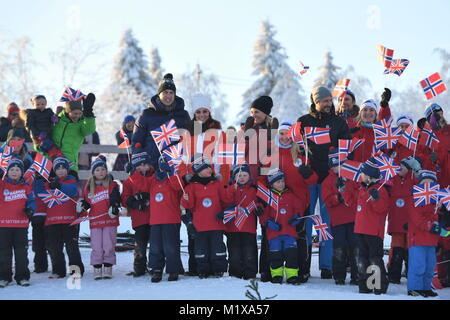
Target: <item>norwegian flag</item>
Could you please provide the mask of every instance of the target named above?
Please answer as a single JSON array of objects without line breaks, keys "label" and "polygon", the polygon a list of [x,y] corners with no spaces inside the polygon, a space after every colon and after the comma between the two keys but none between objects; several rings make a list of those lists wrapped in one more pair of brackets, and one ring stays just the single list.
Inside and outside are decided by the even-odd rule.
[{"label": "norwegian flag", "polygon": [[119,133],[120,137],[125,140],[117,147],[120,148],[129,148],[130,146],[130,141],[128,137],[128,136],[123,128],[120,128]]},{"label": "norwegian flag", "polygon": [[60,102],[77,101],[83,100],[85,97],[85,96],[80,90],[76,90],[72,88],[68,87],[66,87],[64,92],[61,98],[60,97]]},{"label": "norwegian flag", "polygon": [[439,202],[441,202],[445,206],[447,210],[450,210],[450,186],[446,187],[448,188],[437,190],[437,195]]},{"label": "norwegian flag", "polygon": [[48,208],[52,208],[57,205],[60,205],[70,200],[70,198],[64,193],[58,189],[55,189],[53,193],[50,191],[46,190],[46,191],[42,193],[38,193],[37,196],[45,203]]},{"label": "norwegian flag", "polygon": [[348,154],[352,151],[350,151],[351,144],[351,140],[341,139],[339,139],[338,142],[338,149],[339,161],[343,161],[347,159]]},{"label": "norwegian flag", "polygon": [[1,168],[6,172],[9,161],[11,159],[14,148],[10,146],[6,145],[1,155],[0,164]]},{"label": "norwegian flag", "polygon": [[420,133],[419,141],[419,145],[424,145],[434,150],[436,147],[437,149],[438,144],[440,141],[437,136],[431,128],[428,123],[426,123]]},{"label": "norwegian flag", "polygon": [[388,117],[390,118],[385,118],[377,122],[375,122],[372,126],[374,127],[372,128],[383,129],[390,127],[393,121],[393,117]]},{"label": "norwegian flag", "polygon": [[223,224],[226,224],[232,220],[235,219],[238,214],[238,207],[234,206],[235,207],[226,208],[228,209],[224,210]]},{"label": "norwegian flag", "polygon": [[15,150],[20,149],[23,145],[25,141],[25,139],[20,139],[18,140],[12,140],[9,142],[9,146]]},{"label": "norwegian flag", "polygon": [[35,179],[35,171],[31,168],[29,168],[24,174],[23,178],[29,185],[33,185],[33,183]]},{"label": "norwegian flag", "polygon": [[333,238],[331,234],[327,231],[328,225],[322,221],[322,217],[318,215],[313,215],[309,217],[311,217],[314,223],[314,228],[318,234],[319,236],[319,242],[323,241],[332,240]]},{"label": "norwegian flag", "polygon": [[330,128],[309,127],[305,127],[304,130],[306,138],[311,140],[317,144],[324,144],[331,143],[330,136],[329,131],[330,133]]},{"label": "norwegian flag", "polygon": [[440,186],[439,184],[435,183],[428,183],[424,184],[414,185],[413,188],[414,206],[417,207],[423,206],[431,204],[436,204],[438,201],[437,190],[439,190]]},{"label": "norwegian flag", "polygon": [[380,171],[380,173],[384,180],[389,180],[399,173],[397,172],[401,171],[401,167],[393,162],[395,161],[387,155],[385,154],[381,154],[383,155],[373,157],[374,162],[370,161],[370,164],[377,167]]},{"label": "norwegian flag", "polygon": [[177,129],[175,120],[171,119],[156,129],[151,131],[150,132],[156,144],[160,150],[162,150],[173,143],[180,140],[180,136]]},{"label": "norwegian flag", "polygon": [[350,153],[354,151],[359,147],[365,142],[365,139],[363,139],[353,138],[351,141],[350,147],[349,151]]},{"label": "norwegian flag", "polygon": [[442,80],[441,75],[437,72],[436,72],[420,82],[420,86],[421,85],[428,100],[431,99],[439,94],[443,92],[447,89],[445,84]]},{"label": "norwegian flag", "polygon": [[309,66],[305,66],[302,61],[301,63],[300,61],[301,68],[300,73],[299,71],[300,75],[306,74],[305,73],[309,70]]},{"label": "norwegian flag", "polygon": [[416,149],[419,138],[419,131],[414,129],[412,126],[409,126],[402,134],[399,139],[398,142],[405,146],[409,149],[411,150],[415,150]]},{"label": "norwegian flag", "polygon": [[389,127],[382,129],[378,129],[380,128],[373,127],[374,134],[375,140],[375,145],[377,149],[393,149],[401,135],[401,128],[399,127],[395,128]]},{"label": "norwegian flag", "polygon": [[332,96],[335,97],[344,97],[348,89],[349,83],[350,83],[350,79],[344,78],[339,80],[338,80],[333,91],[332,92]]},{"label": "norwegian flag", "polygon": [[256,205],[255,201],[253,201],[246,207],[240,207],[238,211],[237,217],[235,221],[235,226],[240,230],[241,230],[243,225],[244,225],[247,218],[256,207]]},{"label": "norwegian flag", "polygon": [[223,144],[219,144],[217,156],[217,160],[219,164],[227,164],[235,166],[236,165],[243,164],[245,161],[245,143],[236,143],[234,144],[226,143]]},{"label": "norwegian flag", "polygon": [[303,138],[301,134],[301,122],[295,122],[291,127],[287,135],[289,137],[300,146],[304,146],[304,143]]},{"label": "norwegian flag", "polygon": [[52,161],[48,160],[45,156],[40,153],[37,153],[33,163],[31,167],[33,169],[43,177],[47,180],[48,180],[50,173],[52,169]]},{"label": "norwegian flag", "polygon": [[361,162],[347,160],[341,165],[340,174],[341,176],[356,182],[361,182],[361,175],[360,168],[362,164]]},{"label": "norwegian flag", "polygon": [[182,156],[181,158],[182,150],[182,145],[183,144],[179,143],[178,144],[170,146],[170,147],[165,149],[162,151],[163,155],[164,158],[172,170],[172,171],[175,175],[178,172],[180,164],[182,163]]},{"label": "norwegian flag", "polygon": [[391,64],[393,60],[394,52],[394,50],[390,49],[387,48],[379,44],[377,45],[378,53],[378,59],[385,67],[386,68],[390,68]]},{"label": "norwegian flag", "polygon": [[384,74],[395,74],[399,76],[404,72],[406,68],[409,64],[409,60],[405,59],[393,59],[389,68],[385,69]]},{"label": "norwegian flag", "polygon": [[256,196],[263,200],[265,202],[270,206],[276,210],[278,211],[278,204],[279,198],[278,196],[273,194],[268,188],[261,184],[258,184],[257,188],[257,192]]}]

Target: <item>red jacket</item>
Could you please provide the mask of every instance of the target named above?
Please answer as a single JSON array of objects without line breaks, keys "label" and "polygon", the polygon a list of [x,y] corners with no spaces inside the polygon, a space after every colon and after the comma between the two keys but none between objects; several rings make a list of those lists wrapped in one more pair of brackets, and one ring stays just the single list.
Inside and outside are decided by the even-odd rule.
[{"label": "red jacket", "polygon": [[438,147],[436,151],[438,154],[438,162],[440,171],[438,173],[438,179],[441,186],[445,186],[450,185],[450,152],[449,154],[450,148],[450,125],[446,125],[443,129],[437,130],[434,131],[440,141]]},{"label": "red jacket", "polygon": [[403,227],[408,221],[408,213],[412,211],[414,207],[414,203],[412,193],[412,188],[415,183],[415,178],[411,178],[411,174],[409,171],[404,178],[397,175],[391,180],[393,185],[393,187],[389,189],[390,191],[390,205],[388,217],[388,235],[394,232],[399,233],[404,233],[408,232]]},{"label": "red jacket", "polygon": [[[193,215],[193,223],[198,232],[217,230],[226,230],[223,222],[217,219],[216,215],[224,209],[226,203],[230,203],[232,200],[222,183],[218,180],[214,180],[205,185],[198,182],[192,182],[184,189],[188,196],[188,200],[181,198],[181,205],[185,208],[191,210]],[[195,175],[193,179],[198,176]]]},{"label": "red jacket", "polygon": [[149,190],[150,196],[150,219],[149,221],[150,225],[169,224],[174,224],[181,223],[181,219],[180,200],[182,196],[182,190],[179,181],[176,176],[171,176],[163,181],[158,180],[154,174],[151,178]]},{"label": "red jacket", "polygon": [[[108,212],[110,206],[109,203],[110,200],[109,197],[117,183],[113,181],[108,187],[104,187],[101,185],[96,185],[93,198],[91,195],[87,184],[84,189],[83,198],[90,204],[91,208],[89,210],[89,217],[99,216],[103,214]],[[119,226],[119,220],[118,216],[112,219],[107,214],[95,219],[89,220],[91,229],[98,228],[108,227],[113,226]]]},{"label": "red jacket", "polygon": [[278,210],[276,210],[270,206],[266,206],[264,213],[260,218],[261,225],[265,225],[265,224],[268,219],[272,219],[281,225],[281,231],[275,231],[269,228],[266,228],[266,234],[268,241],[282,235],[288,235],[297,238],[298,236],[296,231],[296,227],[289,225],[288,220],[292,217],[297,214],[303,216],[306,206],[306,204],[296,197],[292,191],[288,190],[279,195]]},{"label": "red jacket", "polygon": [[132,196],[140,192],[148,192],[150,183],[151,175],[145,176],[141,175],[136,169],[133,174],[129,178],[123,182],[123,188],[121,197],[124,207],[126,207],[131,216],[132,226],[133,229],[139,226],[149,224],[150,214],[150,207],[145,211],[141,211],[134,209],[129,208],[127,205],[127,199]]},{"label": "red jacket", "polygon": [[[233,206],[247,207],[253,200],[257,205],[256,188],[250,183],[248,183],[243,186],[239,186],[236,190],[233,185],[227,188],[231,194],[232,203],[229,204]],[[227,233],[236,232],[245,232],[249,233],[256,234],[257,224],[256,226],[257,217],[255,216],[254,211],[242,222],[243,224],[240,231],[235,225],[235,220],[229,221],[225,226]]]},{"label": "red jacket", "polygon": [[[348,202],[343,203],[338,200],[338,194],[339,192],[335,185],[338,175],[333,172],[334,171],[330,169],[328,177],[322,182],[322,198],[326,206],[331,218],[331,226],[336,226],[345,224],[350,223],[354,223],[355,219],[356,209],[356,202],[352,200],[349,204]],[[345,182],[346,186],[342,194],[347,194],[354,195],[358,193],[358,185],[356,182],[349,180]]]},{"label": "red jacket", "polygon": [[435,234],[430,233],[429,230],[431,229],[433,221],[438,221],[438,216],[435,212],[435,204],[431,204],[425,206],[413,208],[409,213],[408,232],[408,247],[417,246],[437,246],[439,238],[439,236]]},{"label": "red jacket", "polygon": [[[379,190],[380,197],[377,202],[372,199],[366,201],[370,198],[369,191],[371,189],[378,189],[380,182],[368,188],[362,185],[360,186],[356,201],[356,212],[354,233],[377,236],[384,239],[386,217],[388,213],[390,200],[387,190],[383,187]],[[355,199],[352,194],[342,194],[346,202],[349,203]]]},{"label": "red jacket", "polygon": [[33,194],[32,187],[24,183],[11,183],[4,180],[0,180],[0,227],[5,228],[28,228],[29,220],[24,211],[26,207],[27,199],[29,196]]}]

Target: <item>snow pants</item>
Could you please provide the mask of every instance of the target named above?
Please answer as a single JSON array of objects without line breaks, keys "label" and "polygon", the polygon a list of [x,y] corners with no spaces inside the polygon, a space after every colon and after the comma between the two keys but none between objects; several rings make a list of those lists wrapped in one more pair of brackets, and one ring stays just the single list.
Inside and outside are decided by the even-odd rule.
[{"label": "snow pants", "polygon": [[133,266],[135,275],[145,275],[147,268],[147,247],[149,242],[150,236],[150,225],[144,224],[134,228],[135,234],[135,240],[134,261]]},{"label": "snow pants", "polygon": [[159,225],[152,225],[151,228],[150,249],[149,262],[150,268],[155,272],[162,272],[165,266],[167,274],[180,273],[183,268],[180,255],[180,224],[161,224]]},{"label": "snow pants", "polygon": [[347,266],[350,262],[351,272],[351,279],[356,280],[358,276],[358,271],[356,263],[355,251],[356,247],[356,237],[354,231],[354,223],[345,224],[332,227],[331,230],[333,237],[333,276],[335,280],[346,280]]},{"label": "snow pants", "polygon": [[0,280],[12,281],[12,265],[13,253],[14,251],[15,269],[15,274],[14,279],[17,282],[30,279],[30,272],[28,268],[28,264],[29,262],[27,253],[28,249],[28,228],[0,228]]},{"label": "snow pants", "polygon": [[434,246],[413,246],[409,248],[408,271],[408,275],[407,286],[408,290],[431,290],[431,285],[436,264],[436,255]]},{"label": "snow pants", "polygon": [[92,248],[90,265],[96,265],[107,264],[116,265],[116,257],[115,250],[117,234],[117,226],[109,226],[111,227],[95,228],[90,230],[91,238],[91,248]]},{"label": "snow pants", "polygon": [[244,232],[231,232],[226,234],[227,238],[227,243],[229,262],[229,275],[234,277],[248,279],[255,278],[258,271],[257,250],[256,234]]},{"label": "snow pants", "polygon": [[298,277],[298,264],[297,243],[295,238],[291,236],[287,235],[282,235],[270,240],[269,241],[269,257],[271,274],[272,278],[279,276],[283,277],[284,271],[286,272],[286,279],[293,277]]},{"label": "snow pants", "polygon": [[195,239],[195,256],[197,264],[197,271],[199,275],[203,274],[207,275],[217,273],[223,273],[227,271],[228,267],[226,248],[225,244],[223,241],[223,230],[214,230],[210,231],[197,232]]}]

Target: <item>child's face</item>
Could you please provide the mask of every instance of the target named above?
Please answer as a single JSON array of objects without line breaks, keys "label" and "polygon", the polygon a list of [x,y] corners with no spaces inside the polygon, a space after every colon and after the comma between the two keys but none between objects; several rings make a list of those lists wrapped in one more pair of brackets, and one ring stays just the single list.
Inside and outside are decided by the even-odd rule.
[{"label": "child's face", "polygon": [[431,179],[422,179],[419,184],[422,184],[433,183],[435,182]]},{"label": "child's face", "polygon": [[401,166],[401,170],[398,174],[399,176],[404,177],[408,172],[408,170],[403,164],[399,165]]},{"label": "child's face", "polygon": [[285,188],[285,180],[283,179],[281,179],[272,184],[272,186],[275,190],[279,191],[283,191]]},{"label": "child's face", "polygon": [[75,123],[76,123],[80,120],[82,115],[82,111],[77,109],[78,110],[74,110],[70,112],[69,111],[69,115],[68,113],[70,119]]},{"label": "child's face", "polygon": [[59,166],[55,171],[56,176],[61,179],[62,178],[66,177],[68,174],[68,173],[67,169],[61,166]]},{"label": "child's face", "polygon": [[249,180],[250,179],[250,175],[246,172],[240,172],[236,175],[237,183],[238,183],[242,185],[246,184]]},{"label": "child's face", "polygon": [[203,178],[206,178],[211,177],[212,173],[212,169],[213,168],[209,167],[202,170],[202,171],[198,173],[199,176]]},{"label": "child's face", "polygon": [[107,172],[106,168],[100,166],[96,168],[93,173],[94,177],[98,180],[104,180],[106,178]]},{"label": "child's face", "polygon": [[18,167],[12,167],[8,172],[8,178],[12,179],[13,180],[19,180],[21,178],[22,174],[22,170]]},{"label": "child's face", "polygon": [[335,166],[331,168],[333,172],[333,173],[338,174],[339,170],[339,167],[337,166]]},{"label": "child's face", "polygon": [[288,137],[288,133],[289,131],[285,129],[283,129],[278,131],[279,136],[279,140],[282,145],[290,145],[292,142],[292,138]]},{"label": "child's face", "polygon": [[148,172],[150,171],[150,165],[146,163],[147,164],[143,164],[137,167],[137,169],[140,173],[144,175]]},{"label": "child's face", "polygon": [[40,98],[39,99],[35,99],[33,100],[33,104],[35,108],[36,109],[41,110],[41,111],[45,109],[47,105],[47,103],[46,99]]}]

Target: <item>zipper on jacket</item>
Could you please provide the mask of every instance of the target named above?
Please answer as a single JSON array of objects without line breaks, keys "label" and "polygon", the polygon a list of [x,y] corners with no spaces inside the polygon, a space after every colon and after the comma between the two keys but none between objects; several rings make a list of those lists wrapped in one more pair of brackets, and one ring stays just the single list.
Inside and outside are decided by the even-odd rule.
[{"label": "zipper on jacket", "polygon": [[60,141],[60,145],[62,149],[62,141],[64,137],[65,133],[66,130],[69,123],[66,123],[66,124],[63,131]]}]

